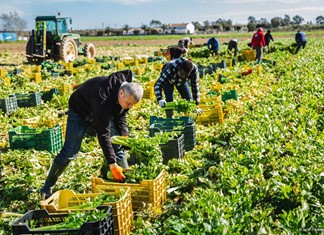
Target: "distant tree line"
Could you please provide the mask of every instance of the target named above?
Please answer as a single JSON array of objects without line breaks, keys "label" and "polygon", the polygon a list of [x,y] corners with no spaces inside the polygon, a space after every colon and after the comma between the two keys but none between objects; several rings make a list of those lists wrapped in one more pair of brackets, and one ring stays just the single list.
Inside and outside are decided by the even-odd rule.
[{"label": "distant tree line", "polygon": [[[291,18],[288,14],[283,17],[275,17],[270,19],[270,22],[265,18],[257,19],[252,16],[247,17],[248,22],[246,26],[248,31],[254,31],[258,27],[263,27],[269,29],[285,30],[294,29],[302,27],[304,29],[324,29],[324,16],[320,16],[316,17],[314,25],[313,22],[306,22],[304,25],[304,18],[298,15]],[[192,22],[194,25],[197,32],[202,33],[208,33],[230,31],[234,30],[237,31],[242,31],[243,25],[233,23],[231,19],[219,19],[215,21],[205,21],[201,23],[197,21]],[[2,31],[8,31],[20,33],[26,30],[27,26],[27,21],[19,16],[18,12],[9,12],[9,14],[3,13],[0,15],[0,19],[2,23]],[[161,29],[163,34],[167,28],[167,25],[162,23],[158,20],[152,19],[149,24],[150,25],[142,24],[140,28],[144,31],[145,34],[160,34]],[[95,34],[98,36],[109,35],[123,35],[123,31],[127,33],[133,28],[130,25],[126,24],[121,28],[117,28],[107,27],[102,30],[95,30]],[[132,31],[135,35],[140,33],[139,28]],[[86,34],[92,34],[94,33],[88,30]]]}]

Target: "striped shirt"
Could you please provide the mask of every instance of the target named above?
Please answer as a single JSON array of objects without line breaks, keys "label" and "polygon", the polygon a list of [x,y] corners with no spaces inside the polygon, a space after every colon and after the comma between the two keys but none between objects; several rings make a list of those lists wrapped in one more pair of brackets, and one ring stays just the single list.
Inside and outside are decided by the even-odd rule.
[{"label": "striped shirt", "polygon": [[154,89],[155,95],[158,101],[162,100],[163,99],[162,94],[162,89],[164,84],[172,84],[176,86],[180,86],[182,85],[187,81],[189,81],[191,86],[193,99],[194,99],[197,105],[198,105],[200,101],[199,84],[199,75],[197,66],[194,64],[193,68],[188,77],[184,78],[179,77],[178,72],[178,66],[188,59],[182,57],[175,60],[172,60],[165,64],[164,65],[161,72],[160,76],[156,82],[154,86]]}]

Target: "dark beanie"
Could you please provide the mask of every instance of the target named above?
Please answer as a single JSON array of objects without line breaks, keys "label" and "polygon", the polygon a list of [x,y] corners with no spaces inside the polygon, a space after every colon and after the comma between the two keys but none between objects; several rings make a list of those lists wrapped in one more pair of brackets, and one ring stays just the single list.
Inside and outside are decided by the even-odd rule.
[{"label": "dark beanie", "polygon": [[189,60],[185,60],[184,62],[183,60],[182,67],[187,74],[188,72],[188,74],[192,71],[193,67],[193,63]]}]

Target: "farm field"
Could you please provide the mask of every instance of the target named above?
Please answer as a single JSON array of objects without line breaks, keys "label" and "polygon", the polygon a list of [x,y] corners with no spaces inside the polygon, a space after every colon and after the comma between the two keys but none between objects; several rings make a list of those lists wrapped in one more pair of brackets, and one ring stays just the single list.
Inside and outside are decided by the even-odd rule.
[{"label": "farm field", "polygon": [[[265,60],[259,64],[244,59],[244,52],[250,39],[250,34],[240,37],[239,56],[234,57],[226,53],[226,46],[221,46],[219,57],[211,57],[204,47],[196,46],[190,49],[188,56],[198,66],[200,73],[200,88],[202,103],[219,107],[217,120],[207,117],[204,123],[195,112],[175,112],[175,119],[189,115],[195,122],[195,144],[192,149],[184,151],[184,157],[150,166],[152,180],[157,176],[156,169],[165,171],[167,180],[166,198],[163,206],[157,209],[148,204],[135,213],[131,234],[324,234],[324,95],[323,91],[324,83],[324,40],[322,32],[309,32],[307,47],[293,55],[293,33],[279,35],[271,45],[271,51],[264,54]],[[24,43],[0,44],[0,100],[17,93],[23,94],[48,91],[57,87],[59,91],[50,99],[32,107],[20,107],[9,115],[0,112],[0,176],[0,234],[12,234],[11,222],[30,210],[40,209],[40,197],[38,191],[44,181],[57,149],[52,151],[29,149],[11,149],[8,131],[18,126],[36,126],[41,130],[53,127],[53,123],[59,123],[63,128],[66,116],[59,117],[66,109],[73,85],[81,83],[92,77],[106,75],[121,69],[131,69],[135,75],[135,80],[141,83],[146,90],[150,90],[148,83],[157,79],[165,58],[157,52],[176,42],[172,37],[147,40],[100,41],[93,39],[97,49],[97,61],[88,61],[81,57],[71,65],[49,62],[40,67],[26,64]],[[83,141],[77,160],[72,161],[55,186],[54,191],[70,189],[78,193],[92,193],[91,177],[99,174],[104,160],[97,139],[89,133]],[[130,110],[128,117],[129,126],[133,136],[140,139],[148,152],[161,141],[149,135],[150,117],[166,117],[151,92],[139,105]],[[225,94],[235,89],[237,96],[224,100]],[[205,37],[193,38],[197,45],[207,42]],[[225,35],[219,41],[224,42],[230,40]]]}]

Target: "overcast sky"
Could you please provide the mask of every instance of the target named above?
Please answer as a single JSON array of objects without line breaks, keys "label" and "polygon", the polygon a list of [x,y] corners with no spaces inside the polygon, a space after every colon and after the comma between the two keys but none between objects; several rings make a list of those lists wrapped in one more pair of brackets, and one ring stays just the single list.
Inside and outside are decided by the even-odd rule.
[{"label": "overcast sky", "polygon": [[248,16],[254,16],[257,20],[261,18],[266,18],[269,22],[271,18],[278,17],[284,18],[285,14],[289,15],[292,19],[295,15],[299,15],[305,19],[305,23],[312,20],[315,24],[316,17],[321,15],[324,16],[324,0],[222,0],[0,0],[0,14],[17,11],[19,16],[27,21],[28,25],[28,30],[34,28],[34,21],[36,16],[41,15],[55,15],[58,11],[63,16],[68,16],[73,18],[73,29],[101,29],[108,26],[114,28],[120,28],[127,24],[131,27],[139,27],[143,24],[149,25],[152,20],[157,20],[164,24],[173,23],[185,23],[195,21],[202,23],[207,20],[210,21],[215,21],[220,18],[226,20],[231,19],[233,23],[247,23]]}]

